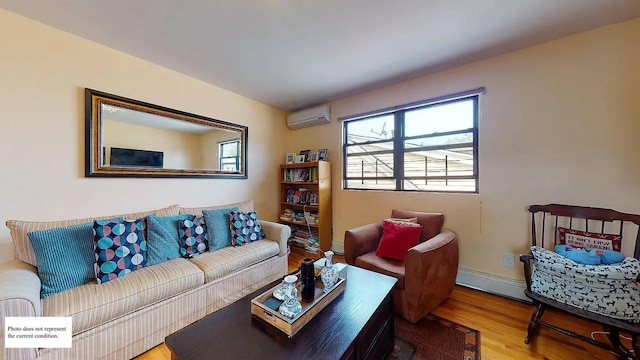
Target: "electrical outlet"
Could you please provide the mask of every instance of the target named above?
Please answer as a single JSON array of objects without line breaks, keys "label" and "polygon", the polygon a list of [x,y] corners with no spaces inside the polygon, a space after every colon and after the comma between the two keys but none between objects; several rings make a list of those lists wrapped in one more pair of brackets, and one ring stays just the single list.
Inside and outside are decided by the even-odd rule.
[{"label": "electrical outlet", "polygon": [[504,267],[515,268],[515,255],[511,254],[505,254],[507,253],[503,254],[503,265]]}]

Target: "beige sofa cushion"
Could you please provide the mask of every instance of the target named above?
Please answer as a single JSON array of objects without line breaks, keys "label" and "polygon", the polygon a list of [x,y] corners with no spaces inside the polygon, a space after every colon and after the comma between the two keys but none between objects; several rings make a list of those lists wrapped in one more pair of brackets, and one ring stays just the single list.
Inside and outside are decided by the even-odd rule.
[{"label": "beige sofa cushion", "polygon": [[254,211],[254,204],[253,200],[247,200],[245,201],[222,205],[211,206],[199,207],[180,207],[180,214],[191,214],[197,217],[202,217],[203,215],[202,210],[211,210],[229,208],[237,207],[239,211],[246,212]]},{"label": "beige sofa cushion", "polygon": [[11,220],[6,221],[6,225],[10,230],[10,232],[14,246],[14,258],[25,262],[36,267],[37,264],[32,247],[27,235],[29,232],[86,223],[91,222],[97,219],[107,219],[122,216],[126,219],[135,219],[143,217],[153,213],[159,216],[165,216],[178,215],[180,206],[176,204],[165,208],[148,211],[125,214],[120,214],[86,218],[55,221],[42,222]]},{"label": "beige sofa cushion", "polygon": [[205,283],[212,282],[225,276],[279,254],[280,248],[278,243],[264,238],[263,240],[255,241],[239,247],[226,247],[212,252],[208,252],[189,260],[204,272],[204,279]]},{"label": "beige sofa cushion", "polygon": [[99,285],[94,281],[50,296],[42,300],[43,316],[66,317],[73,316],[73,334],[76,334],[137,310],[199,286],[204,283],[203,272],[196,266],[192,264],[186,259],[178,258],[159,264],[140,269],[124,276]]}]

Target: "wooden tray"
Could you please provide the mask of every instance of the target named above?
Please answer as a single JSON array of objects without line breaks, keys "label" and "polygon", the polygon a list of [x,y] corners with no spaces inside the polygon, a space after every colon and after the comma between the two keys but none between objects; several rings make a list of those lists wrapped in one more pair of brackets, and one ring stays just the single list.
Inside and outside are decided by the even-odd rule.
[{"label": "wooden tray", "polygon": [[292,319],[286,317],[265,304],[274,304],[283,302],[273,297],[273,292],[282,286],[282,282],[251,300],[251,311],[252,315],[275,327],[291,337],[292,337],[318,313],[344,290],[346,283],[345,279],[339,278],[337,283],[331,291],[326,294],[323,290],[323,285],[320,279],[316,280],[315,296],[313,302],[300,301],[303,310],[297,316]]}]

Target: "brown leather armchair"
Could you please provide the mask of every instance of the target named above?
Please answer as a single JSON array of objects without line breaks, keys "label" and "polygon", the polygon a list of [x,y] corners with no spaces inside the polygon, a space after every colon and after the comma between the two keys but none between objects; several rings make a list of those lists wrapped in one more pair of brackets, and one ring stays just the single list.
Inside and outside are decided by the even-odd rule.
[{"label": "brown leather armchair", "polygon": [[459,254],[458,241],[454,233],[446,230],[441,230],[444,223],[444,215],[439,213],[428,213],[393,209],[391,214],[392,218],[417,218],[418,222],[423,228],[418,245],[409,249],[403,261],[378,257],[375,253],[383,233],[382,221],[376,223],[365,225],[346,231],[344,240],[345,260],[349,264],[398,278],[394,292],[394,304],[395,312],[414,323],[431,311],[449,296],[455,284],[458,268]]}]

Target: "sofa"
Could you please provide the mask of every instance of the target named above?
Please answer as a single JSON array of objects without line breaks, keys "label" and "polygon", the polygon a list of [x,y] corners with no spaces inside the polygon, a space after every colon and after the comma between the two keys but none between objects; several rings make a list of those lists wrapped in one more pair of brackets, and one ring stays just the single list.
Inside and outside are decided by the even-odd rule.
[{"label": "sofa", "polygon": [[264,236],[262,240],[247,243],[242,246],[229,246],[213,251],[208,251],[191,258],[176,258],[139,269],[100,284],[96,280],[41,298],[41,281],[35,256],[28,236],[30,232],[92,222],[97,219],[110,219],[115,218],[134,219],[143,218],[151,214],[158,216],[173,216],[181,214],[191,214],[201,218],[204,210],[235,208],[245,212],[254,211],[253,200],[217,206],[188,208],[174,205],[165,208],[135,213],[49,222],[7,221],[15,249],[13,261],[0,266],[0,331],[5,331],[5,317],[28,317],[41,316],[72,317],[72,348],[6,349],[4,345],[4,332],[0,338],[0,359],[129,359],[161,344],[166,336],[241,298],[261,287],[287,274],[287,241],[292,230],[286,225],[260,220]]},{"label": "sofa", "polygon": [[[344,241],[345,259],[348,264],[394,277],[398,280],[394,289],[394,311],[414,324],[434,309],[449,296],[455,285],[459,260],[459,246],[455,233],[443,229],[445,218],[442,213],[429,213],[397,209],[392,209],[391,218],[379,222],[363,225],[346,231]],[[392,239],[390,244],[398,246],[405,239],[393,238],[387,231],[396,227],[386,227],[391,220],[409,219],[421,226],[415,234],[415,242],[402,249],[402,255],[397,258],[391,258],[381,253],[381,245],[385,239]]]}]

